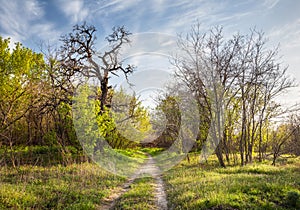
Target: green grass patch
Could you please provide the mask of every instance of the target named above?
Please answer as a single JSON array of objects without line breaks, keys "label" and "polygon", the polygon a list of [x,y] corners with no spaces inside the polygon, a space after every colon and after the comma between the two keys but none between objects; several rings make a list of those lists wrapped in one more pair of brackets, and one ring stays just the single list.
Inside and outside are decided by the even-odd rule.
[{"label": "green grass patch", "polygon": [[119,153],[125,155],[129,157],[143,159],[147,158],[147,155],[142,151],[138,149],[114,149]]},{"label": "green grass patch", "polygon": [[152,148],[153,147],[149,148],[151,147],[147,148],[141,148],[141,150],[142,152],[150,154],[151,156],[155,156],[160,154],[160,153],[164,151],[164,149],[162,148],[154,148],[156,147]]},{"label": "green grass patch", "polygon": [[[195,155],[189,164],[185,161],[164,174],[164,178],[166,186],[169,208],[176,209],[300,209],[300,169],[299,158],[293,161],[289,164],[282,165],[275,167],[270,165],[270,162],[261,164],[250,164],[243,167],[237,166],[230,166],[226,168],[213,167],[206,164],[198,164]],[[214,158],[207,161],[214,161]]]},{"label": "green grass patch", "polygon": [[153,178],[147,177],[142,177],[144,178],[139,178],[134,181],[130,186],[130,190],[124,193],[121,197],[116,204],[114,209],[131,210],[139,210],[137,209],[144,210],[152,210],[157,209],[155,205],[155,181]]},{"label": "green grass patch", "polygon": [[113,175],[106,172],[94,164],[88,163],[84,163],[82,164],[74,164],[66,166],[59,165],[55,166],[47,167],[24,165],[17,170],[10,167],[4,167],[0,168],[0,209],[6,209],[10,208],[17,209],[97,209],[101,204],[103,198],[108,196],[111,190],[119,186],[125,182],[125,178]]}]

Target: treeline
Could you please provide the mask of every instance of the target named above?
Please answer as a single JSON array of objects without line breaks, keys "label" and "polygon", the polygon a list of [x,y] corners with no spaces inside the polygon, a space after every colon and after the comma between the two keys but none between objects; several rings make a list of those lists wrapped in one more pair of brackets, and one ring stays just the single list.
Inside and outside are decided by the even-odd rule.
[{"label": "treeline", "polygon": [[[201,26],[197,23],[186,36],[180,36],[178,41],[180,52],[173,60],[173,64],[176,68],[176,77],[179,81],[176,85],[176,89],[170,87],[170,94],[175,94],[180,89],[187,89],[194,94],[198,104],[201,124],[198,140],[198,148],[209,147],[214,148],[221,166],[225,167],[227,163],[238,162],[242,165],[254,161],[254,153],[260,162],[268,155],[273,155],[273,165],[277,157],[284,152],[299,155],[299,117],[291,115],[291,110],[286,110],[276,101],[276,97],[295,85],[293,80],[287,74],[287,68],[281,62],[278,48],[267,49],[267,41],[262,32],[252,29],[249,34],[243,35],[238,33],[229,38],[225,38],[222,28],[218,27],[212,29],[206,33],[202,33]],[[285,119],[292,118],[288,121],[282,121],[283,114],[289,115]],[[282,122],[275,124],[276,120],[280,119]],[[210,135],[208,129],[212,130]]]},{"label": "treeline", "polygon": [[[17,146],[55,146],[61,154],[68,154],[70,146],[82,154],[82,148],[77,136],[73,121],[72,108],[74,97],[79,97],[75,90],[83,90],[84,101],[92,99],[92,111],[96,118],[100,134],[114,148],[125,148],[138,146],[142,140],[157,133],[161,133],[153,143],[157,146],[164,147],[171,146],[175,139],[180,137],[179,129],[184,129],[181,120],[183,111],[191,110],[187,100],[180,108],[175,100],[180,100],[180,95],[191,94],[196,101],[199,117],[199,129],[193,149],[208,155],[215,151],[221,166],[234,163],[244,165],[251,162],[256,158],[261,162],[271,154],[274,166],[277,158],[283,153],[298,155],[300,150],[299,131],[299,116],[287,113],[275,99],[295,84],[293,80],[289,78],[278,54],[278,48],[268,49],[263,33],[253,30],[247,35],[236,34],[225,40],[222,28],[214,28],[207,33],[203,33],[199,24],[194,26],[187,36],[179,36],[178,41],[179,52],[171,61],[175,68],[175,85],[169,87],[166,96],[160,96],[157,111],[151,125],[150,116],[136,96],[129,95],[122,90],[114,90],[109,83],[109,77],[121,74],[127,79],[134,69],[131,65],[124,66],[120,57],[120,49],[130,42],[130,33],[123,27],[113,28],[112,34],[106,37],[108,48],[105,52],[98,52],[95,46],[96,27],[85,24],[73,26],[73,31],[61,38],[62,46],[58,49],[47,48],[45,53],[37,53],[17,43],[13,49],[9,49],[9,39],[0,38],[0,146],[15,165],[14,151]],[[290,116],[288,122],[274,123],[284,114]],[[85,115],[76,119],[77,123],[85,125]],[[93,141],[93,147],[97,148],[99,143]],[[184,147],[185,143],[183,138],[179,146]],[[196,116],[193,112],[189,116]]]},{"label": "treeline", "polygon": [[0,105],[1,112],[0,116],[1,122],[0,132],[1,138],[1,144],[12,146],[17,144],[32,145],[36,144],[41,145],[46,144],[51,145],[57,140],[64,144],[73,144],[75,140],[75,134],[72,130],[71,126],[71,120],[69,113],[70,109],[69,105],[70,95],[65,91],[61,91],[57,88],[52,76],[52,72],[55,67],[54,61],[49,61],[52,63],[46,63],[42,54],[36,53],[29,49],[24,47],[18,42],[14,49],[9,49],[9,39],[5,39],[1,38],[1,68]]},{"label": "treeline", "polygon": [[[9,49],[10,39],[0,38],[0,143],[1,161],[10,161],[15,166],[17,161],[14,156],[19,147],[42,146],[50,146],[58,149],[60,154],[67,154],[76,151],[82,154],[82,147],[77,138],[72,117],[72,109],[73,97],[78,87],[86,85],[92,90],[92,95],[86,96],[95,99],[94,109],[97,116],[97,120],[101,134],[113,148],[135,147],[142,136],[121,133],[117,128],[125,127],[129,120],[134,121],[134,128],[139,130],[141,135],[151,130],[148,114],[136,97],[128,95],[123,90],[117,91],[108,85],[109,72],[117,73],[122,70],[125,75],[131,72],[130,67],[123,68],[117,58],[119,49],[128,38],[129,33],[123,28],[116,28],[107,39],[111,47],[102,60],[107,66],[97,66],[90,55],[94,48],[93,44],[95,28],[85,24],[74,26],[74,32],[62,37],[62,46],[58,49],[46,48],[44,53],[37,53],[17,42],[13,49]],[[91,85],[85,83],[84,79],[98,78],[98,83]],[[77,44],[87,37],[82,46]],[[128,135],[133,138],[128,141]],[[102,73],[94,71],[99,71],[105,69]],[[114,104],[111,103],[114,96]],[[78,42],[74,41],[77,37]]]}]

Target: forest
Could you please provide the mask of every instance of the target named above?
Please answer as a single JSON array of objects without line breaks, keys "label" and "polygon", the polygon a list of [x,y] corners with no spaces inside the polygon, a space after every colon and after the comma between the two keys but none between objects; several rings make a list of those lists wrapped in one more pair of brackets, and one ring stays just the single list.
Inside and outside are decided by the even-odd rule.
[{"label": "forest", "polygon": [[[189,33],[177,37],[178,54],[172,55],[170,62],[174,69],[172,81],[165,85],[165,92],[157,95],[155,108],[151,110],[144,106],[138,95],[129,93],[124,89],[117,89],[110,82],[113,77],[123,77],[132,86],[130,76],[139,71],[139,67],[122,61],[122,49],[130,44],[132,33],[123,26],[113,28],[111,34],[101,37],[94,25],[84,23],[75,25],[70,33],[62,36],[58,48],[43,44],[38,52],[15,42],[13,49],[9,38],[0,38],[0,209],[7,209],[286,209],[300,209],[300,203],[300,117],[297,104],[286,107],[280,103],[280,97],[298,85],[288,73],[288,66],[283,62],[279,46],[271,47],[262,31],[251,29],[248,34],[235,33],[229,37],[225,36],[222,27],[217,26],[203,32],[199,24],[192,25]],[[96,43],[100,38],[105,38],[108,47],[101,52]]]}]

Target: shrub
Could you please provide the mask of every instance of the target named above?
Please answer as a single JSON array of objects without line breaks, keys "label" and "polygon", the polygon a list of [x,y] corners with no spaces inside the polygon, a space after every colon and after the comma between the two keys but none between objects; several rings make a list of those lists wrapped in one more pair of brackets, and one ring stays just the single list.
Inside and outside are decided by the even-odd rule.
[{"label": "shrub", "polygon": [[300,209],[300,194],[298,192],[294,191],[289,191],[287,194],[286,198],[286,202],[287,206],[292,207],[299,207]]}]

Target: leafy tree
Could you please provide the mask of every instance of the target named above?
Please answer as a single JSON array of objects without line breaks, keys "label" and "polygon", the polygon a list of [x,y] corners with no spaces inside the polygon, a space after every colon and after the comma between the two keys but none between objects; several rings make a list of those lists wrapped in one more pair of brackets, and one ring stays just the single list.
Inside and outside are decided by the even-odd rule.
[{"label": "leafy tree", "polygon": [[181,123],[181,116],[180,109],[178,104],[178,100],[179,100],[175,95],[171,94],[168,94],[163,97],[159,98],[159,103],[155,110],[154,114],[156,115],[154,124],[157,137],[152,144],[157,147],[168,148],[174,143],[179,136],[180,127]]},{"label": "leafy tree", "polygon": [[[1,84],[0,89],[0,133],[1,143],[12,146],[18,142],[26,138],[25,134],[31,131],[23,132],[27,130],[23,122],[25,116],[33,109],[38,106],[40,99],[41,88],[40,80],[43,74],[44,64],[43,56],[27,48],[23,47],[20,43],[16,43],[14,49],[9,49],[9,39],[4,39],[0,36],[0,52],[1,56],[0,63],[0,80]],[[11,161],[15,164],[14,160]],[[21,143],[27,143],[26,141]]]},{"label": "leafy tree", "polygon": [[128,94],[122,89],[119,91],[114,91],[112,98],[112,107],[111,111],[113,119],[115,120],[116,126],[117,131],[124,137],[129,139],[132,141],[140,143],[144,141],[152,132],[152,127],[150,121],[150,117],[148,112],[142,105],[138,98],[134,95],[132,96]]},{"label": "leafy tree", "polygon": [[35,53],[31,50],[22,46],[19,42],[11,52],[9,48],[9,39],[3,39],[0,37],[1,56],[0,67],[1,65],[0,76],[1,83],[0,90],[0,95],[1,99],[0,108],[1,112],[0,116],[1,122],[1,126],[0,130],[3,137],[6,130],[26,115],[31,108],[38,104],[39,100],[39,84],[44,65],[43,56],[40,54]]},{"label": "leafy tree", "polygon": [[273,157],[272,165],[274,165],[275,166],[277,158],[282,154],[282,149],[284,145],[285,144],[289,141],[290,137],[294,134],[296,130],[294,129],[289,128],[287,124],[282,124],[275,130],[271,133],[272,143],[271,142],[272,147],[272,151]]},{"label": "leafy tree", "polygon": [[151,132],[151,126],[149,116],[146,110],[142,107],[140,102],[133,96],[126,94],[123,90],[119,91],[111,91],[110,94],[112,98],[114,98],[111,109],[105,108],[104,112],[100,115],[98,114],[101,108],[100,106],[100,102],[93,97],[95,87],[84,85],[80,87],[79,94],[74,96],[73,110],[76,130],[81,142],[85,148],[90,153],[96,154],[98,151],[102,152],[108,145],[113,148],[123,148],[134,147],[144,140],[149,132]]}]

